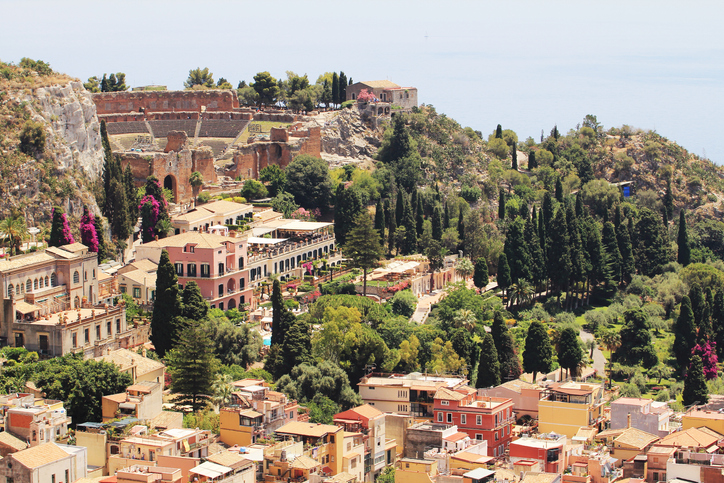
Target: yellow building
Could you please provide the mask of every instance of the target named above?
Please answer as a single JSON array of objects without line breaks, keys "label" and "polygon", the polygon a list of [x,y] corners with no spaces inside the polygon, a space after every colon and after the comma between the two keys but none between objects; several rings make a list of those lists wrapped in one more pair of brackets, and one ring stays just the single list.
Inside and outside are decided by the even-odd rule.
[{"label": "yellow building", "polygon": [[694,407],[685,414],[682,418],[682,430],[686,430],[692,428],[706,427],[720,434],[724,434],[724,414],[720,413],[717,411],[705,410]]},{"label": "yellow building", "polygon": [[423,460],[411,458],[402,458],[399,462],[398,467],[395,472],[395,483],[432,483],[433,479],[438,473],[438,465],[436,460]]},{"label": "yellow building", "polygon": [[263,433],[261,426],[263,422],[263,415],[251,409],[231,408],[221,408],[219,413],[220,419],[220,440],[225,444],[231,446],[235,445],[242,446],[247,446],[256,442],[256,437]]},{"label": "yellow building", "polygon": [[617,437],[613,441],[611,454],[621,462],[631,459],[639,454],[644,453],[657,441],[659,440],[658,436],[646,432],[635,428],[630,427],[626,429]]},{"label": "yellow building", "polygon": [[305,448],[304,455],[309,457],[321,463],[323,473],[326,467],[332,476],[342,472],[344,461],[344,431],[342,427],[329,425],[295,421],[278,428],[275,433],[278,438],[287,437],[292,440],[303,442]]},{"label": "yellow building", "polygon": [[542,398],[539,402],[539,432],[562,434],[570,438],[574,437],[580,428],[585,426],[593,427],[603,420],[603,386],[576,382],[570,382],[554,384],[544,391]]}]

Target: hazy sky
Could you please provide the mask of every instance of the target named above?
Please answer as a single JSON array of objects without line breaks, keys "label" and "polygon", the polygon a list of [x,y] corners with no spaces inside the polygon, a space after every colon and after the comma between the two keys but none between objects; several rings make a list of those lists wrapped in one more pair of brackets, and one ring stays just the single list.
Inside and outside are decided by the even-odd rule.
[{"label": "hazy sky", "polygon": [[216,78],[223,76],[235,85],[240,80],[250,81],[255,73],[267,70],[278,79],[288,70],[307,74],[313,83],[321,72],[342,70],[356,81],[388,79],[404,86],[418,86],[419,99],[462,123],[489,134],[498,123],[517,132],[520,138],[548,133],[555,123],[564,132],[578,124],[586,114],[595,114],[606,127],[627,124],[657,132],[718,163],[724,162],[724,139],[718,130],[724,91],[724,30],[720,25],[724,10],[720,2],[642,1],[403,1],[164,1],[0,1],[0,60],[17,62],[24,56],[46,60],[54,69],[82,79],[108,72],[126,72],[128,85],[165,84],[171,89],[180,89],[191,68],[208,66]]}]

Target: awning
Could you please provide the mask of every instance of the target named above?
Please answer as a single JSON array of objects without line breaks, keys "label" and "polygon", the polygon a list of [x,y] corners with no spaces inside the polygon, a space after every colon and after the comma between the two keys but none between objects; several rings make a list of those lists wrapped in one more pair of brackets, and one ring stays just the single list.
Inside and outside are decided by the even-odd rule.
[{"label": "awning", "polygon": [[22,301],[17,301],[15,305],[15,310],[23,314],[29,314],[41,310],[41,308],[35,305]]},{"label": "awning", "polygon": [[207,461],[204,463],[193,468],[189,470],[190,473],[197,474],[204,476],[208,478],[217,478],[232,471],[232,468],[231,468],[213,463]]},{"label": "awning", "polygon": [[247,239],[249,244],[264,244],[271,245],[280,243],[287,240],[283,238],[267,238],[252,236]]},{"label": "awning", "polygon": [[251,233],[252,237],[260,237],[266,234],[273,232],[277,228],[270,228],[258,227],[256,228],[252,228]]}]

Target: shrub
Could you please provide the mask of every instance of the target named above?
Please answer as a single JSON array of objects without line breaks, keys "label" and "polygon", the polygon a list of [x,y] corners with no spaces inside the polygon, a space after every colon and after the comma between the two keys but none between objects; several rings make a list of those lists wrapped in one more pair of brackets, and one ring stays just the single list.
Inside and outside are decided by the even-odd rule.
[{"label": "shrub", "polygon": [[42,152],[45,148],[46,136],[44,128],[42,124],[30,120],[25,122],[20,135],[20,151],[31,156]]},{"label": "shrub", "polygon": [[356,101],[354,100],[349,100],[342,103],[341,106],[342,109],[349,109],[354,105]]},{"label": "shrub", "polygon": [[415,311],[417,304],[417,297],[409,290],[402,290],[394,295],[391,301],[392,310],[394,314],[410,318]]},{"label": "shrub", "polygon": [[478,187],[463,185],[461,191],[461,197],[470,203],[474,203],[480,198],[482,194],[482,190]]},{"label": "shrub", "polygon": [[197,198],[197,202],[201,204],[207,203],[210,201],[211,197],[209,193],[207,192],[203,192],[199,194]]}]

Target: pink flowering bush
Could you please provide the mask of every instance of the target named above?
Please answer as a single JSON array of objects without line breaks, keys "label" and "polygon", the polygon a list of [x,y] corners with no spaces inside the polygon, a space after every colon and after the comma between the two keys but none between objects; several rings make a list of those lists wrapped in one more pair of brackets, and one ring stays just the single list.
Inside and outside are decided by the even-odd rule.
[{"label": "pink flowering bush", "polygon": [[52,223],[50,237],[49,246],[54,247],[75,243],[74,238],[70,229],[68,218],[64,211],[59,206],[52,209]]},{"label": "pink flowering bush", "polygon": [[371,92],[366,89],[362,89],[358,95],[357,99],[359,103],[369,102],[374,100],[375,99],[375,95]]},{"label": "pink flowering bush", "polygon": [[703,345],[699,344],[695,345],[692,351],[692,355],[699,355],[703,363],[703,369],[704,375],[707,380],[712,380],[717,378],[717,365],[718,359],[715,348],[716,344],[715,342],[711,342],[707,340]]},{"label": "pink flowering bush", "polygon": [[160,205],[158,200],[151,195],[145,195],[142,199],[139,205],[142,221],[141,233],[143,244],[154,240],[156,234],[156,230],[155,228],[160,216]]},{"label": "pink flowering bush", "polygon": [[319,208],[316,208],[311,210],[307,210],[301,207],[295,211],[291,214],[290,218],[299,220],[304,221],[315,221],[320,215],[321,217],[321,212]]},{"label": "pink flowering bush", "polygon": [[393,286],[388,288],[387,291],[393,294],[406,289],[410,287],[410,282],[408,281],[403,281]]},{"label": "pink flowering bush", "polygon": [[88,211],[87,207],[84,207],[84,212],[80,221],[80,228],[81,242],[88,247],[90,252],[98,253],[99,243],[95,226],[95,219],[93,214]]}]

